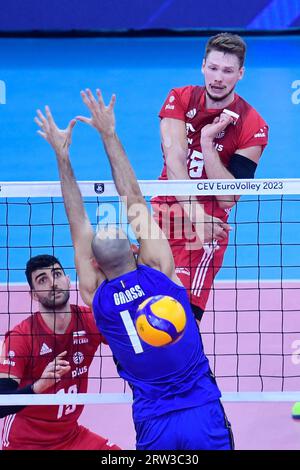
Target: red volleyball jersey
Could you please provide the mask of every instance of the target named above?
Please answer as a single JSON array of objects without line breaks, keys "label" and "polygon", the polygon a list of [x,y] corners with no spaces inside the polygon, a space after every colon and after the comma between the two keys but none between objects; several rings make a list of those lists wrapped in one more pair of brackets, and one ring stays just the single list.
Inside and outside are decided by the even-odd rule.
[{"label": "red volleyball jersey", "polygon": [[[164,103],[159,114],[160,118],[171,118],[185,121],[188,145],[187,168],[190,179],[207,179],[202,152],[200,140],[201,136],[201,129],[206,125],[212,123],[215,117],[220,115],[223,109],[206,109],[205,104],[205,87],[195,86],[187,86],[185,87],[172,89]],[[223,164],[227,168],[231,158],[239,149],[243,149],[255,146],[262,146],[263,149],[267,144],[268,138],[268,126],[256,110],[243,99],[235,93],[233,102],[225,108],[240,115],[235,125],[230,125],[216,137],[214,143]],[[224,220],[227,218],[227,212],[220,208],[213,198],[205,196],[197,197],[201,203],[205,204],[205,211]],[[154,204],[166,202],[165,197],[156,197],[151,200]],[[160,179],[168,179],[167,174],[165,160]],[[172,203],[176,202],[176,198],[168,197],[167,202]]]},{"label": "red volleyball jersey", "polygon": [[[35,313],[26,319],[6,334],[0,365],[0,372],[10,374],[21,379],[20,388],[30,384],[39,379],[48,363],[52,361],[58,354],[66,350],[68,354],[63,358],[69,361],[71,369],[57,384],[48,388],[44,393],[85,393],[87,389],[89,367],[100,342],[104,340],[97,329],[91,309],[87,307],[71,305],[72,318],[66,332],[62,334],[56,334],[47,326],[39,312]],[[83,405],[54,405],[50,406],[28,406],[14,415],[6,416],[2,434],[3,448],[11,449],[16,448],[28,448],[38,446],[45,448],[50,448],[70,439],[77,433],[78,427],[77,421],[83,409]]]}]

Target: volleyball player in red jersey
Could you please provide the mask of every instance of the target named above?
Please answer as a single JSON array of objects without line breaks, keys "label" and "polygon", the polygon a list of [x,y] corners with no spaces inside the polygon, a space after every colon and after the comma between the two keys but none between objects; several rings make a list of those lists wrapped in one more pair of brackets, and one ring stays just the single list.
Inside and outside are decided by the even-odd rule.
[{"label": "volleyball player in red jersey", "polygon": [[[83,393],[87,391],[89,366],[99,345],[104,339],[99,333],[90,308],[69,304],[70,281],[58,259],[49,255],[38,255],[29,260],[26,267],[26,276],[30,286],[32,299],[38,302],[40,311],[35,313],[23,321],[6,334],[0,362],[0,394],[13,394],[56,393],[62,395],[69,393]],[[5,417],[2,435],[2,450],[116,450],[120,448],[110,443],[106,439],[78,424],[78,419],[83,410],[83,405],[70,405],[36,406],[0,406],[0,417]]]},{"label": "volleyball player in red jersey", "polygon": [[[160,179],[181,180],[185,179],[198,180],[216,179],[253,178],[259,159],[268,140],[268,126],[256,110],[234,91],[237,83],[243,76],[246,45],[239,36],[227,33],[221,33],[211,38],[207,44],[202,66],[205,86],[188,86],[171,90],[160,112],[161,124],[162,145],[164,156],[164,165]],[[230,210],[239,198],[235,196],[196,197],[189,197],[189,205],[186,197],[156,197],[152,199],[155,216],[168,237],[175,261],[177,274],[190,294],[190,300],[195,316],[200,320],[204,311],[214,278],[222,265],[224,255],[228,242],[228,233],[230,228],[227,222]],[[196,232],[199,236],[195,243],[190,243]],[[171,206],[176,218],[170,217]],[[190,224],[192,233],[186,229]]]}]

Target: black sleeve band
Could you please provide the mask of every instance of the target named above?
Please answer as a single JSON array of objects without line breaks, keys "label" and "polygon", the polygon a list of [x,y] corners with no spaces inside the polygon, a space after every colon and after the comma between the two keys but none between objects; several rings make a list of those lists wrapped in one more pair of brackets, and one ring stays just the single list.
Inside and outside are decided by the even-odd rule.
[{"label": "black sleeve band", "polygon": [[[0,394],[33,394],[34,392],[31,384],[28,385],[19,389],[18,388],[18,384],[16,380],[9,378],[0,378]],[[0,418],[16,413],[24,409],[26,405],[12,405],[14,406],[6,405],[0,405]]]},{"label": "black sleeve band", "polygon": [[256,167],[257,169],[257,164],[248,158],[244,156],[238,154],[234,154],[231,158],[228,168],[228,171],[237,179],[250,179],[254,178]]}]

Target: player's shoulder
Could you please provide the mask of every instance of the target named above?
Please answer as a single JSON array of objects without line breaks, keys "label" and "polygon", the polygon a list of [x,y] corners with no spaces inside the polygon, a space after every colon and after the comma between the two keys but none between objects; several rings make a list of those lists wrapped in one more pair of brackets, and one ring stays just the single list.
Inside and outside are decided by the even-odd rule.
[{"label": "player's shoulder", "polygon": [[80,323],[84,326],[89,327],[94,330],[96,326],[94,317],[93,312],[91,308],[87,306],[71,304],[70,306],[71,308],[71,312],[76,314],[76,315],[80,317]]},{"label": "player's shoulder", "polygon": [[261,115],[252,105],[239,95],[236,95],[236,99],[234,103],[233,110],[237,112],[239,115],[243,116],[243,121],[247,123],[251,121],[258,122],[262,125],[267,125],[267,124],[264,119]]},{"label": "player's shoulder", "polygon": [[71,304],[70,306],[71,310],[72,313],[78,315],[82,320],[83,321],[87,322],[91,321],[92,318],[93,320],[93,313],[91,308],[87,306]]},{"label": "player's shoulder", "polygon": [[32,344],[32,336],[36,330],[36,318],[35,313],[14,326],[5,333],[5,340],[8,344],[12,344],[15,346],[16,344],[21,345],[21,344],[26,347],[30,347]]},{"label": "player's shoulder", "polygon": [[9,335],[11,334],[16,335],[25,335],[29,333],[32,333],[33,328],[36,323],[36,313],[35,313],[30,316],[26,318],[22,321],[11,328],[6,334]]},{"label": "player's shoulder", "polygon": [[199,86],[193,85],[187,85],[185,86],[172,88],[170,92],[169,91],[169,95],[172,95],[173,92],[173,94],[185,99],[190,98],[190,97],[194,91],[204,88]]}]

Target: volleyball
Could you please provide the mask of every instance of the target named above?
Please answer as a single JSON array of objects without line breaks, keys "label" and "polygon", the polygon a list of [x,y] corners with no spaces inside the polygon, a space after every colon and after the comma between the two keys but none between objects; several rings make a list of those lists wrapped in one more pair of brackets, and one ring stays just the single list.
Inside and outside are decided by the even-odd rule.
[{"label": "volleyball", "polygon": [[137,310],[135,318],[135,327],[140,338],[146,343],[152,346],[159,347],[173,343],[181,338],[184,332],[186,324],[186,316],[185,311],[180,302],[170,296],[158,295],[149,298],[140,304]]}]

